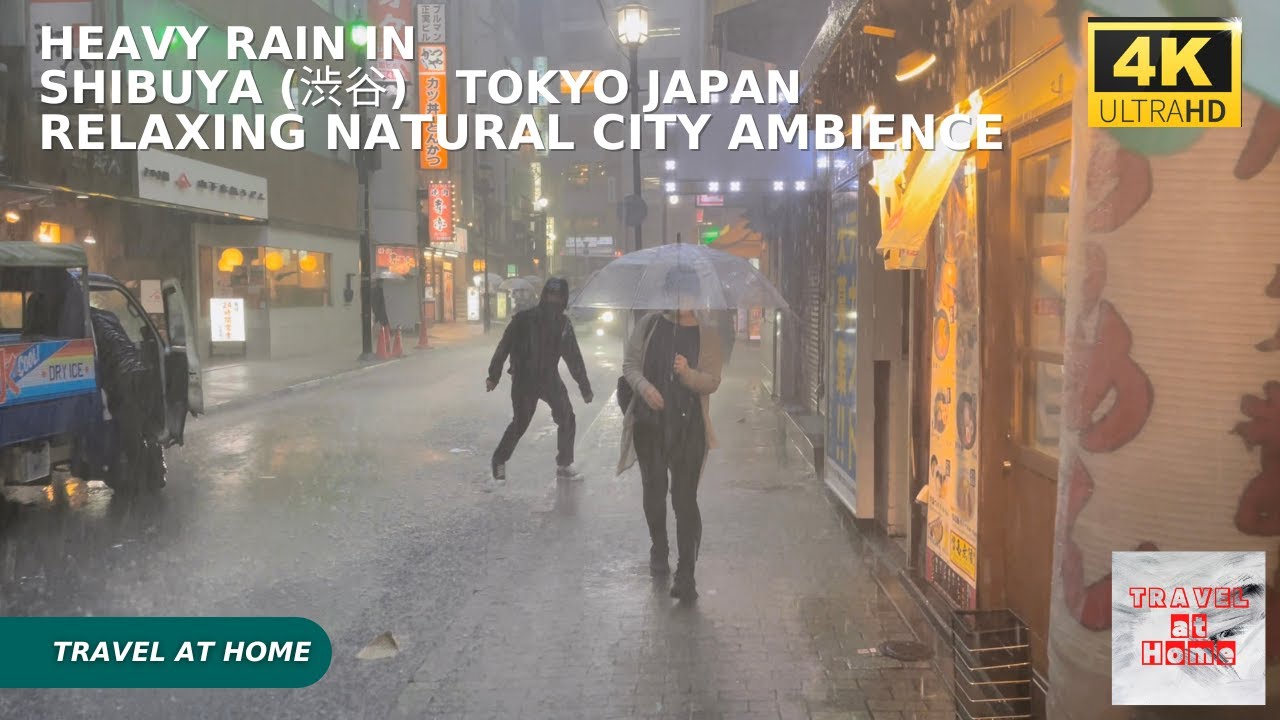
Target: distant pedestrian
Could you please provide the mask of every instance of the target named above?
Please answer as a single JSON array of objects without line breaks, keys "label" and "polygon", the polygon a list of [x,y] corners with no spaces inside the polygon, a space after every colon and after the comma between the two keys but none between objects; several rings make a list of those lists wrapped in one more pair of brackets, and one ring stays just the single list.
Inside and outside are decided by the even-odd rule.
[{"label": "distant pedestrian", "polygon": [[377,278],[371,294],[371,302],[373,318],[377,324],[381,327],[390,329],[390,325],[385,296],[384,282],[382,278]]},{"label": "distant pedestrian", "polygon": [[[651,538],[650,567],[655,576],[670,573],[666,502],[669,489],[676,522],[678,563],[670,595],[689,602],[697,598],[694,570],[700,546],[702,527],[696,492],[708,452],[716,443],[709,416],[709,396],[717,390],[721,381],[723,343],[710,316],[687,309],[690,304],[683,300],[678,311],[645,314],[633,332],[625,350],[623,374],[635,393],[626,409],[618,470],[619,474],[638,461],[642,478],[645,515]],[[695,271],[675,267],[665,278],[665,291],[682,299],[700,296],[700,281]]]},{"label": "distant pedestrian", "polygon": [[593,396],[582,355],[571,324],[565,313],[569,295],[568,282],[559,278],[550,278],[545,285],[538,305],[515,315],[507,327],[491,361],[486,382],[487,391],[492,392],[498,385],[504,363],[510,358],[511,390],[513,417],[492,457],[491,466],[494,479],[506,479],[505,467],[532,419],[539,400],[547,403],[557,426],[557,477],[561,479],[582,479],[573,465],[576,420],[567,389],[560,376],[559,365],[563,358],[585,401],[591,404]]}]

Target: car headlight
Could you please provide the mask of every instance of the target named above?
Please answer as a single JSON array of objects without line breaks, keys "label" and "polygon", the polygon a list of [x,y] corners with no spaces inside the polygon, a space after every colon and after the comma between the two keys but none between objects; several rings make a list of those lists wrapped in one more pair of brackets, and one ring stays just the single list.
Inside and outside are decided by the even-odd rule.
[{"label": "car headlight", "polygon": [[601,320],[604,322],[609,323],[613,322],[615,318],[614,313],[610,311],[605,311],[601,316]]}]

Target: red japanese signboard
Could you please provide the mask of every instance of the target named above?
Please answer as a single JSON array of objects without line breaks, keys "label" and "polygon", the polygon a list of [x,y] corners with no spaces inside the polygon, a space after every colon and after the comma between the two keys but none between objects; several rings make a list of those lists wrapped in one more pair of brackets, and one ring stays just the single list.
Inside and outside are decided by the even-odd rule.
[{"label": "red japanese signboard", "polygon": [[429,184],[428,208],[429,236],[431,244],[452,242],[454,233],[453,218],[452,188],[450,184],[445,182],[433,182]]},{"label": "red japanese signboard", "polygon": [[[448,107],[448,88],[446,48],[442,45],[422,45],[418,46],[419,62],[418,74],[419,96],[419,112],[426,115],[439,116],[446,114]],[[439,144],[436,122],[428,122],[423,125],[423,140],[420,168],[430,170],[448,170],[448,151]]]},{"label": "red japanese signboard", "polygon": [[376,256],[376,265],[379,270],[387,270],[396,274],[405,275],[414,271],[417,267],[416,256],[416,248],[407,246],[392,246],[382,245],[377,247]]},{"label": "red japanese signboard", "polygon": [[[384,33],[393,33],[398,36],[402,36],[407,28],[414,28],[413,0],[368,0],[368,15],[371,25],[377,28],[379,38]],[[375,60],[370,65],[382,73],[388,83],[395,83],[397,72],[406,84],[411,82],[413,69],[412,63],[397,59],[395,60]],[[382,52],[381,40],[379,40],[378,52]]]}]

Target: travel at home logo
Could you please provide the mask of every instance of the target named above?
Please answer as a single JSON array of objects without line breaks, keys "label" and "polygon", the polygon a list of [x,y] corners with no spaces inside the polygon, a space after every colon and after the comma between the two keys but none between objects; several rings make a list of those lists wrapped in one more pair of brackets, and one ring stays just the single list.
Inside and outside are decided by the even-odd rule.
[{"label": "travel at home logo", "polygon": [[1112,703],[1118,705],[1265,705],[1265,588],[1266,556],[1264,552],[1117,552],[1113,553],[1112,608]]}]

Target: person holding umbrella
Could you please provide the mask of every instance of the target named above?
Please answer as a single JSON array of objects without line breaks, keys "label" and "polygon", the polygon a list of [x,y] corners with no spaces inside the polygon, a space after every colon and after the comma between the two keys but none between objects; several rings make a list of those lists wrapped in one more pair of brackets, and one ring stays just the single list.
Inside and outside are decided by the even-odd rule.
[{"label": "person holding umbrella", "polygon": [[694,570],[699,551],[702,527],[696,494],[708,452],[717,445],[709,414],[710,397],[719,387],[727,347],[713,318],[740,308],[789,308],[781,293],[747,260],[706,246],[682,244],[679,233],[675,243],[624,254],[592,276],[574,302],[574,307],[644,311],[631,333],[624,352],[623,376],[618,380],[617,397],[624,415],[618,474],[639,463],[644,492],[644,508],[651,539],[650,569],[657,576],[670,572],[665,502],[669,491],[677,523],[678,564],[671,595],[689,602],[697,597]]},{"label": "person holding umbrella", "polygon": [[677,266],[667,270],[662,291],[674,299],[674,311],[647,313],[639,322],[626,347],[622,375],[634,394],[626,409],[618,471],[619,475],[638,460],[643,486],[643,505],[651,540],[650,567],[655,576],[670,573],[666,502],[669,490],[676,520],[678,563],[670,595],[686,602],[697,598],[694,570],[700,546],[702,525],[697,499],[698,484],[709,451],[716,443],[709,416],[709,398],[720,386],[723,344],[707,314],[694,311],[702,297],[700,276],[694,268]]}]

